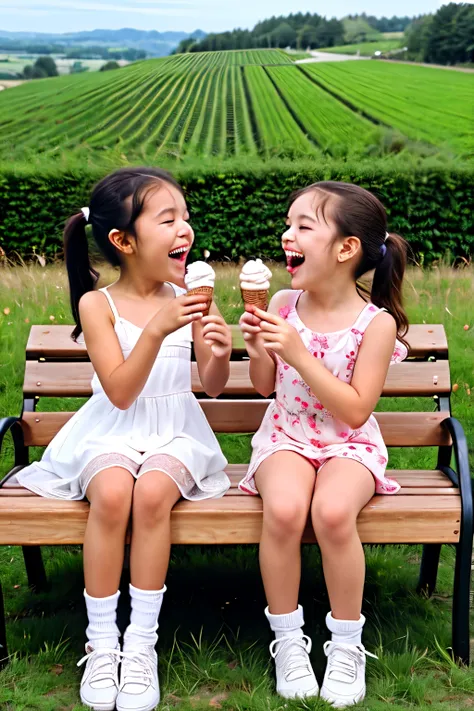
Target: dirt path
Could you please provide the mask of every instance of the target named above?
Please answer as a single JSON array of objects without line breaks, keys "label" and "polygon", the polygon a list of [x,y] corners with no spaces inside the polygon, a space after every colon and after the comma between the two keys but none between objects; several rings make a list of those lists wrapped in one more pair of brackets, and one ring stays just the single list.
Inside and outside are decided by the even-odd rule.
[{"label": "dirt path", "polygon": [[0,91],[4,90],[5,89],[15,87],[24,83],[24,81],[22,80],[1,80],[0,78]]},{"label": "dirt path", "polygon": [[371,58],[368,56],[361,56],[345,54],[339,54],[327,52],[320,52],[315,50],[311,52],[312,57],[310,58],[295,61],[295,64],[299,64],[321,62],[336,62],[352,60],[367,60]]}]

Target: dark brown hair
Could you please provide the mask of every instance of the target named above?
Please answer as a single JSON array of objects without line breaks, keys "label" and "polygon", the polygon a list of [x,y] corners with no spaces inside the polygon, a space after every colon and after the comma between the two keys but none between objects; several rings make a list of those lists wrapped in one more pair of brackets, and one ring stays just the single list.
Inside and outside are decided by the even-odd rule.
[{"label": "dark brown hair", "polygon": [[93,189],[89,205],[89,216],[88,221],[81,211],[69,218],[64,229],[64,249],[70,289],[70,303],[76,326],[71,335],[75,341],[82,331],[79,313],[79,301],[85,293],[94,289],[100,275],[91,265],[90,261],[86,231],[87,223],[91,224],[94,240],[105,259],[113,266],[120,266],[120,255],[108,238],[109,232],[115,228],[136,237],[134,225],[142,211],[149,188],[164,182],[172,185],[182,193],[181,187],[169,173],[159,168],[137,167],[119,169],[101,180]]},{"label": "dark brown hair", "polygon": [[[338,238],[354,236],[360,239],[362,250],[362,256],[357,266],[355,277],[358,284],[358,289],[363,298],[370,299],[375,305],[388,311],[396,321],[398,336],[403,343],[408,329],[408,319],[403,306],[402,283],[407,261],[407,244],[403,237],[393,233],[387,234],[387,215],[382,203],[369,191],[350,183],[330,181],[321,181],[295,192],[290,198],[290,205],[302,195],[314,191],[323,193],[323,202],[318,206],[324,217],[324,208],[332,195],[337,198],[331,205],[331,217],[337,226]],[[375,270],[370,292],[359,283],[360,278],[370,270]]]}]

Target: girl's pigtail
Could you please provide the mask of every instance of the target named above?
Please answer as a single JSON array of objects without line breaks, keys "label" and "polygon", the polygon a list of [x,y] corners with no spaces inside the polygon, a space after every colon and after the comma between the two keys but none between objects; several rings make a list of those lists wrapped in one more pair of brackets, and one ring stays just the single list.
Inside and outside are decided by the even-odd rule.
[{"label": "girl's pigtail", "polygon": [[79,301],[85,293],[94,289],[99,277],[99,273],[93,269],[90,263],[87,237],[85,228],[87,223],[84,214],[81,212],[72,216],[66,223],[63,236],[66,266],[69,280],[71,308],[76,325],[72,333],[72,337],[75,341],[82,331],[79,313]]},{"label": "girl's pigtail", "polygon": [[408,329],[408,319],[403,304],[402,283],[407,261],[407,243],[400,235],[390,233],[381,247],[381,257],[376,267],[371,290],[371,301],[380,308],[386,309],[394,318],[396,322],[398,337],[404,344],[408,345],[404,339]]}]

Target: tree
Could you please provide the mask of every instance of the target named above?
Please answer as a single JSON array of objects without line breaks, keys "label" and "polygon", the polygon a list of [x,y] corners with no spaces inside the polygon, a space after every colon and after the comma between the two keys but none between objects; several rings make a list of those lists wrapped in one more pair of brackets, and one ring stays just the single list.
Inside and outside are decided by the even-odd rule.
[{"label": "tree", "polygon": [[89,67],[84,65],[81,61],[75,61],[70,67],[70,73],[73,74],[81,73],[85,72],[89,70]]},{"label": "tree", "polygon": [[344,28],[344,41],[349,44],[357,43],[379,38],[381,34],[370,25],[365,18],[361,16],[358,16],[354,18],[346,18],[343,20]]},{"label": "tree", "polygon": [[112,60],[101,66],[100,71],[106,71],[118,69],[120,68],[120,66],[117,61]]},{"label": "tree", "polygon": [[472,31],[474,23],[474,6],[465,4],[450,3],[441,7],[434,16],[426,46],[425,61],[443,64],[452,64],[469,61],[473,55],[472,51],[474,43]]},{"label": "tree", "polygon": [[433,15],[426,15],[418,17],[410,24],[405,33],[407,50],[408,50],[408,58],[413,61],[418,61],[423,62],[425,58],[426,49],[431,30],[433,19]]},{"label": "tree", "polygon": [[43,70],[46,76],[52,77],[54,76],[58,76],[58,72],[56,64],[52,57],[48,56],[41,56],[36,59],[35,65],[37,68]]},{"label": "tree", "polygon": [[296,45],[297,34],[295,30],[290,24],[286,22],[281,22],[277,27],[271,34],[272,45],[275,47],[284,48],[288,46],[292,46],[295,47]]},{"label": "tree", "polygon": [[299,30],[297,40],[297,45],[299,49],[305,49],[309,47],[313,49],[318,47],[318,35],[316,27],[306,24]]},{"label": "tree", "polygon": [[344,39],[344,25],[338,20],[334,18],[328,21],[323,19],[315,29],[315,47],[328,47],[337,46],[343,43]]},{"label": "tree", "polygon": [[23,77],[29,80],[41,78],[46,78],[47,76],[44,70],[39,67],[35,65],[26,65],[23,70]]}]

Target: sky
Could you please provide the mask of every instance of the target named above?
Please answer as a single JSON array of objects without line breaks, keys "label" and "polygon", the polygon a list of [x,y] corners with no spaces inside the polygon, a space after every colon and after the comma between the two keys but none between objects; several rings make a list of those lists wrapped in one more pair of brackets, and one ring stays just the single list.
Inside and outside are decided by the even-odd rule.
[{"label": "sky", "polygon": [[317,13],[327,16],[342,17],[350,13],[364,12],[378,16],[406,15],[410,16],[434,11],[443,3],[439,0],[356,0],[334,0],[330,3],[304,0],[238,0],[238,2],[225,0],[0,0],[0,29],[10,31],[29,31],[58,33],[98,29],[117,29],[125,27],[132,27],[137,29],[165,31],[170,30],[191,32],[197,28],[209,32],[218,32],[238,27],[251,28],[260,20],[276,15],[284,15],[297,11]]}]

